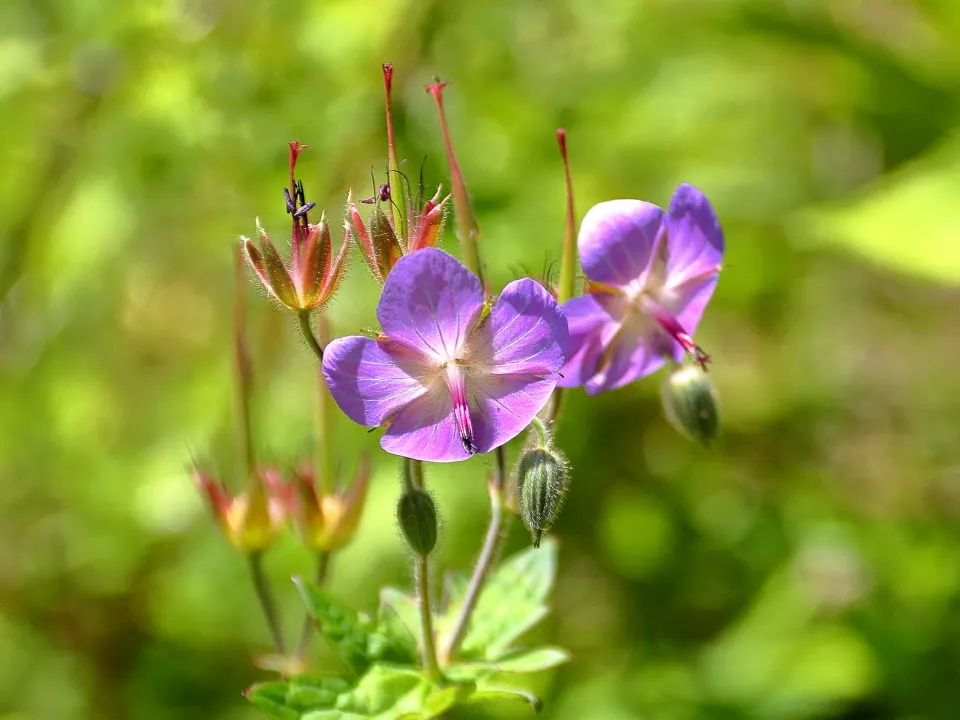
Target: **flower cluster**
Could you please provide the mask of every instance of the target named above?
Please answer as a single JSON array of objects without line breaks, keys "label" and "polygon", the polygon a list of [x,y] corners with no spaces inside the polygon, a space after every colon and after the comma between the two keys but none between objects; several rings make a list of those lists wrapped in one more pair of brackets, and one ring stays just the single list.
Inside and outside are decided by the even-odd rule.
[{"label": "flower cluster", "polygon": [[[707,445],[720,427],[716,391],[705,369],[710,357],[692,339],[718,281],[725,241],[714,210],[702,192],[688,183],[678,186],[666,209],[634,198],[600,202],[586,213],[577,232],[565,130],[557,131],[567,187],[566,230],[560,258],[560,283],[554,291],[530,278],[518,278],[491,295],[481,259],[478,226],[454,151],[443,106],[444,83],[437,81],[426,88],[436,103],[450,171],[450,194],[440,188],[425,202],[422,181],[416,195],[399,169],[391,113],[392,65],[383,65],[387,115],[387,177],[370,198],[356,201],[348,189],[341,247],[335,255],[325,213],[315,225],[307,219],[316,204],[307,201],[295,165],[305,146],[295,141],[289,145],[289,184],[283,198],[292,222],[289,262],[285,261],[257,221],[258,242],[242,237],[243,256],[266,292],[298,316],[301,331],[320,362],[319,459],[302,467],[330,468],[329,410],[333,402],[353,423],[382,430],[380,446],[401,459],[402,490],[397,505],[398,529],[415,558],[419,633],[405,629],[393,641],[405,647],[413,634],[421,658],[413,671],[439,693],[452,677],[481,593],[500,554],[506,508],[519,512],[540,555],[551,553],[548,533],[565,505],[573,471],[553,434],[565,389],[583,387],[589,396],[619,388],[672,364],[662,397],[668,420],[689,437]],[[294,521],[305,544],[318,553],[318,583],[323,581],[330,555],[347,543],[358,528],[370,470],[365,460],[349,489],[330,492],[311,469],[296,470],[291,482],[280,482],[277,472],[255,470],[247,416],[243,421],[249,489],[233,498],[206,474],[197,477],[232,545],[251,555],[255,583],[280,655],[285,655],[281,635],[257,562],[286,516]],[[491,451],[496,456],[488,483],[492,513],[484,545],[464,594],[434,631],[429,563],[439,538],[438,510],[427,488],[423,462],[459,462]],[[340,336],[331,341],[326,307],[340,285],[355,243],[381,290],[375,307],[379,332]],[[344,614],[320,590],[300,585],[322,628],[325,612],[335,634],[342,632]],[[438,247],[451,199],[462,261]],[[505,444],[527,431],[528,439],[508,482]],[[245,351],[238,331],[237,352],[243,412],[248,412]],[[392,645],[381,638],[366,644],[365,662]],[[585,277],[581,294],[575,293],[578,261]],[[264,690],[272,709],[282,694]],[[465,698],[478,689],[475,682],[460,688]],[[429,702],[431,717],[444,712]],[[360,206],[373,206],[364,220]],[[309,635],[302,635],[298,659]],[[358,676],[372,667],[360,664]]]}]

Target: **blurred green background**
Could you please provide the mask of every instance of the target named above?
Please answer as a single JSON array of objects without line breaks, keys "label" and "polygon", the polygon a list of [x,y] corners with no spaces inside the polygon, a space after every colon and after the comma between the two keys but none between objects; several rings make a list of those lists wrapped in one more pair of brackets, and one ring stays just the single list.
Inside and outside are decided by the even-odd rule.
[{"label": "blurred green background", "polygon": [[[573,650],[575,662],[535,680],[550,720],[734,718],[960,718],[960,330],[960,5],[952,0],[494,0],[486,2],[160,0],[4,0],[0,8],[0,717],[13,719],[255,719],[239,692],[264,674],[250,663],[269,643],[242,561],[215,530],[188,473],[193,457],[232,476],[236,452],[230,349],[233,243],[260,218],[278,241],[285,237],[286,140],[310,144],[300,169],[310,198],[338,218],[349,185],[368,197],[385,156],[380,62],[394,62],[400,153],[414,177],[424,156],[427,181],[448,182],[434,107],[422,88],[436,73],[452,82],[447,97],[452,132],[483,230],[483,248],[495,287],[524,270],[537,275],[558,256],[563,227],[563,184],[553,129],[568,128],[579,214],[604,198],[637,197],[665,204],[677,182],[693,182],[711,197],[727,234],[727,267],[699,332],[724,402],[725,437],[712,454],[685,442],[664,422],[658,398],[659,376],[594,399],[571,392],[559,436],[575,467],[574,484],[556,534],[562,542],[556,610],[542,636]],[[247,288],[256,375],[255,434],[263,461],[289,463],[310,452],[315,367],[291,320],[250,283]],[[409,563],[391,520],[399,483],[394,460],[377,452],[373,489],[358,539],[332,563],[332,592],[372,611],[380,583],[408,585]],[[487,516],[484,459],[429,470],[444,520],[439,567],[467,567],[478,548]],[[374,324],[375,285],[357,258],[329,317],[338,335]],[[292,637],[303,616],[289,576],[310,571],[309,557],[289,532],[266,557]],[[334,441],[345,473],[377,438],[339,417]],[[526,717],[524,710],[497,708],[468,717]],[[333,672],[340,666],[316,642],[318,664]],[[528,538],[516,524],[508,546],[525,547]]]}]

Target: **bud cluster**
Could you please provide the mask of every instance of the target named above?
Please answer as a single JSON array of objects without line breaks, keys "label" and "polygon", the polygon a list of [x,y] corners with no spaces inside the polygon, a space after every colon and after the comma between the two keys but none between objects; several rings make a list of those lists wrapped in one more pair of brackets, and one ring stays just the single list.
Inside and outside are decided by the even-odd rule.
[{"label": "bud cluster", "polygon": [[331,552],[344,548],[356,533],[366,499],[370,467],[368,462],[362,460],[354,479],[348,486],[325,493],[316,487],[313,471],[303,468],[297,469],[288,480],[276,469],[259,469],[253,473],[246,490],[232,496],[223,482],[198,469],[194,471],[196,483],[206,497],[211,510],[230,544],[239,551],[246,553],[261,551],[270,546],[288,521],[294,525],[305,545],[314,551]]}]

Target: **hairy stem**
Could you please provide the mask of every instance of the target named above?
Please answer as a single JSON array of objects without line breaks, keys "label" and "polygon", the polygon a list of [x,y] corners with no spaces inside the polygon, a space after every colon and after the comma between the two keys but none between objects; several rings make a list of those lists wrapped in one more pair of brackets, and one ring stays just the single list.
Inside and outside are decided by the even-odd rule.
[{"label": "hairy stem", "polygon": [[[317,586],[322,586],[325,584],[329,570],[331,555],[328,551],[318,551],[316,558],[316,569],[314,580]],[[309,641],[312,635],[313,621],[309,613],[305,617],[295,655],[296,657],[301,658],[305,656]]]},{"label": "hairy stem", "polygon": [[310,312],[305,310],[298,313],[299,326],[302,334],[318,359],[321,363],[323,359],[323,349],[313,332],[310,321]]},{"label": "hairy stem", "polygon": [[441,655],[445,665],[454,659],[466,634],[470,620],[494,563],[500,552],[504,536],[504,510],[506,486],[506,460],[504,451],[501,446],[495,451],[496,461],[494,474],[489,487],[489,493],[491,504],[491,516],[481,551],[470,579],[464,601],[450,637]]},{"label": "hairy stem", "polygon": [[271,634],[275,651],[281,655],[285,654],[284,646],[276,609],[271,590],[263,569],[262,550],[249,553],[248,558],[251,575],[256,594]]},{"label": "hairy stem", "polygon": [[427,558],[417,555],[415,572],[420,614],[422,637],[422,649],[424,669],[429,680],[436,682],[440,679],[441,675],[437,658],[430,597],[429,580],[429,567]]}]

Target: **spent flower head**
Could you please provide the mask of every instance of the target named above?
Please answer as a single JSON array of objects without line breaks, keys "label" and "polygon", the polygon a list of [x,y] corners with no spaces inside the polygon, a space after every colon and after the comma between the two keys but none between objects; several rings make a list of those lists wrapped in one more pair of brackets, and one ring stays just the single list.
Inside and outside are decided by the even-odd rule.
[{"label": "spent flower head", "polygon": [[323,213],[317,224],[309,223],[309,213],[316,204],[312,202],[306,202],[302,182],[295,178],[295,166],[300,153],[307,147],[293,140],[290,144],[290,187],[283,189],[286,209],[292,220],[290,261],[289,267],[284,262],[269,236],[257,220],[258,244],[250,238],[241,237],[245,258],[266,290],[287,308],[300,312],[312,310],[325,304],[338,288],[346,268],[350,234],[346,231],[338,254],[334,258],[330,228]]},{"label": "spent flower head", "polygon": [[288,514],[292,518],[305,545],[314,550],[328,552],[339,550],[350,542],[356,533],[364,508],[370,478],[370,462],[364,458],[360,462],[353,480],[349,485],[339,487],[331,492],[318,491],[314,470],[306,465],[296,470],[284,499]]},{"label": "spent flower head", "polygon": [[387,427],[380,444],[388,452],[420,460],[442,462],[463,460],[502,445],[520,433],[546,403],[557,382],[568,344],[567,324],[559,304],[541,285],[530,279],[517,280],[506,286],[488,314],[479,279],[450,255],[437,249],[427,249],[402,257],[387,278],[376,313],[383,332],[376,340],[360,336],[342,337],[329,344],[324,355],[323,371],[329,390],[342,411],[360,425]]},{"label": "spent flower head", "polygon": [[263,550],[272,543],[285,521],[285,512],[278,488],[272,483],[273,475],[270,471],[255,470],[252,474],[246,490],[232,495],[223,482],[206,472],[195,467],[193,475],[196,484],[206,497],[209,507],[229,542],[238,550],[245,553]]},{"label": "spent flower head", "polygon": [[565,387],[583,386],[590,395],[622,386],[659,369],[668,357],[679,361],[688,353],[702,365],[710,359],[693,341],[692,336],[717,284],[724,247],[723,233],[708,199],[696,188],[685,183],[677,188],[666,211],[651,203],[630,199],[607,201],[592,207],[583,219],[578,236],[578,249],[587,281],[587,294],[568,300],[563,306],[569,321],[572,348],[559,384]]}]

